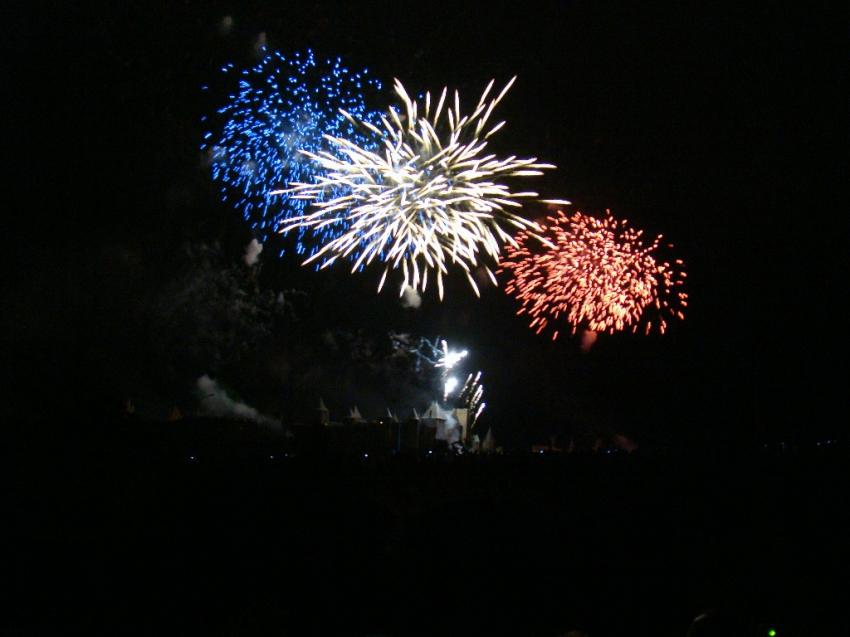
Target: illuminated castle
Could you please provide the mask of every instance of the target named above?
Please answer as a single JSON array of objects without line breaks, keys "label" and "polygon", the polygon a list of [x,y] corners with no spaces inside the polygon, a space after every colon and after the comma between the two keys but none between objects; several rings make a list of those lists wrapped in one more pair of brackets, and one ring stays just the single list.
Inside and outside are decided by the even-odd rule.
[{"label": "illuminated castle", "polygon": [[293,436],[312,446],[343,454],[420,453],[447,451],[452,444],[467,442],[466,409],[443,410],[434,400],[421,416],[413,408],[408,419],[401,420],[388,409],[386,416],[370,419],[364,418],[357,406],[350,408],[347,416],[340,421],[331,420],[331,413],[321,396],[310,423],[292,426]]}]

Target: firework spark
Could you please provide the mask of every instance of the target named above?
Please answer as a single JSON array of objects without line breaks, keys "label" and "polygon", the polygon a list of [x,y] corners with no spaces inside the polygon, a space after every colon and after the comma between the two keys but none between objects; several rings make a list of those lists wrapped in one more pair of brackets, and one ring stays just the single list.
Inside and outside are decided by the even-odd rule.
[{"label": "firework spark", "polygon": [[[401,112],[392,108],[381,118],[382,128],[346,112],[350,124],[364,127],[382,141],[382,150],[374,151],[354,138],[328,135],[335,151],[302,150],[303,154],[327,171],[309,183],[292,180],[288,189],[271,192],[314,202],[314,212],[292,218],[281,227],[282,231],[308,228],[318,231],[342,226],[346,229],[304,262],[322,259],[324,268],[341,256],[353,259],[353,271],[377,258],[385,264],[378,288],[380,292],[389,271],[401,267],[403,274],[402,293],[406,287],[425,291],[430,270],[436,273],[439,298],[443,298],[443,276],[448,273],[447,263],[461,267],[476,294],[480,293],[471,273],[482,251],[497,260],[501,243],[513,241],[507,229],[534,229],[537,225],[518,214],[522,199],[538,196],[533,192],[513,192],[499,180],[506,177],[536,176],[554,166],[512,156],[503,159],[484,153],[488,138],[502,128],[505,122],[487,127],[493,110],[513,84],[513,78],[495,98],[487,100],[494,83],[490,81],[471,114],[463,116],[457,91],[451,104],[444,87],[435,107],[429,92],[421,103],[411,98],[397,79],[394,88],[404,107]],[[494,273],[484,266],[491,280],[496,284]]]},{"label": "firework spark", "polygon": [[459,381],[456,377],[449,375],[450,371],[464,358],[468,355],[468,351],[464,350],[458,351],[449,349],[447,341],[441,340],[441,348],[434,366],[436,368],[442,369],[443,389],[443,403],[447,400],[449,395],[457,388]]},{"label": "firework spark", "polygon": [[[626,220],[616,220],[608,210],[604,218],[599,219],[577,212],[570,216],[560,211],[547,218],[540,235],[521,231],[516,238],[516,245],[509,245],[498,272],[510,275],[505,290],[523,304],[516,314],[531,317],[530,326],[539,334],[552,324],[562,319],[572,326],[572,333],[581,328],[595,332],[612,332],[630,329],[634,332],[642,325],[646,334],[654,328],[664,334],[670,317],[684,318],[683,310],[687,305],[687,295],[682,288],[686,277],[681,260],[659,261],[655,255],[661,245],[662,234],[645,247],[642,241],[643,231],[628,227]],[[554,324],[553,341],[559,335]]]},{"label": "firework spark", "polygon": [[454,350],[449,348],[447,341],[438,337],[431,341],[421,336],[415,348],[402,343],[396,334],[396,339],[400,346],[416,357],[416,365],[417,373],[421,368],[421,361],[425,361],[432,368],[441,370],[440,375],[443,391],[443,403],[447,400],[449,395],[457,388],[459,381],[456,377],[451,376],[451,372],[468,354],[468,350]]},{"label": "firework spark", "polygon": [[464,350],[458,351],[449,349],[448,345],[446,340],[441,340],[441,349],[436,362],[434,365],[437,368],[443,368],[445,374],[446,373],[453,368],[464,358],[468,355],[468,351]]},{"label": "firework spark", "polygon": [[486,406],[486,404],[482,401],[484,390],[481,380],[482,372],[478,371],[475,375],[469,374],[461,390],[459,397],[459,402],[467,409],[468,417],[468,424],[470,431],[473,427]]},{"label": "firework spark", "polygon": [[[225,105],[218,109],[210,124],[223,120],[220,132],[206,131],[201,149],[209,152],[213,179],[220,182],[223,200],[231,201],[261,238],[277,230],[281,222],[303,214],[309,202],[289,197],[269,196],[269,190],[283,181],[306,181],[322,171],[318,164],[297,150],[302,149],[342,157],[339,150],[324,138],[325,134],[347,139],[372,150],[379,142],[361,131],[340,113],[341,108],[367,123],[379,123],[380,111],[370,111],[365,104],[364,91],[381,89],[380,81],[368,77],[368,69],[357,73],[343,66],[340,58],[324,60],[317,58],[311,50],[288,57],[263,49],[265,54],[260,62],[251,68],[236,70],[232,63],[221,69],[235,84]],[[296,233],[295,251],[300,254],[313,254],[321,243],[345,231],[347,225],[343,219],[338,225],[322,228],[314,238],[303,228]],[[323,198],[343,195],[348,190],[341,184],[322,193]]]}]

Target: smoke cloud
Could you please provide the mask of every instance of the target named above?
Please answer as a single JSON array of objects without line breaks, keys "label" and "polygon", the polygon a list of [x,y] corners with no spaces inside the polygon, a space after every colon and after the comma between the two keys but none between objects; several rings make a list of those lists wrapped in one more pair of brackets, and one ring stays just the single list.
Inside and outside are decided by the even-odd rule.
[{"label": "smoke cloud", "polygon": [[262,414],[256,409],[244,403],[235,400],[228,395],[224,389],[219,386],[218,382],[205,374],[197,380],[196,386],[200,397],[199,410],[203,415],[251,420],[263,425],[274,427],[280,426],[280,421]]},{"label": "smoke cloud", "polygon": [[590,330],[583,330],[581,337],[581,342],[580,347],[581,351],[586,353],[590,350],[597,339],[597,332]]},{"label": "smoke cloud", "polygon": [[416,289],[409,286],[404,286],[402,293],[402,297],[401,301],[402,307],[415,309],[420,307],[422,302],[422,298]]},{"label": "smoke cloud", "polygon": [[451,410],[443,409],[435,400],[426,411],[426,417],[436,417],[445,421],[445,422],[438,425],[435,438],[440,440],[444,440],[450,443],[460,440],[460,430],[456,419]]},{"label": "smoke cloud", "polygon": [[253,266],[258,262],[259,256],[263,249],[263,246],[255,237],[246,247],[243,259],[246,265],[250,267]]}]

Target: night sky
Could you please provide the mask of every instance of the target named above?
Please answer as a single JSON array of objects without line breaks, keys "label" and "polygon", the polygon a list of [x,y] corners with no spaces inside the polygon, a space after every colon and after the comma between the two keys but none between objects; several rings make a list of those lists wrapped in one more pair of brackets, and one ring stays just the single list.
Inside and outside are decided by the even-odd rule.
[{"label": "night sky", "polygon": [[[201,117],[219,105],[224,95],[201,91],[224,63],[248,64],[255,59],[258,37],[285,53],[309,47],[375,73],[387,83],[394,76],[417,90],[457,87],[470,103],[492,77],[499,83],[520,76],[499,109],[508,124],[492,143],[499,153],[538,157],[559,166],[530,186],[549,196],[567,198],[581,211],[599,214],[607,208],[653,234],[664,233],[688,265],[690,304],[687,318],[662,336],[605,335],[584,355],[576,339],[535,337],[500,288],[486,288],[478,301],[459,276],[450,278],[444,303],[429,293],[418,310],[403,309],[391,291],[375,295],[378,270],[351,276],[341,266],[319,274],[266,250],[256,285],[267,291],[297,290],[295,316],[279,320],[259,351],[220,366],[217,376],[262,410],[291,419],[320,392],[338,416],[349,407],[346,389],[333,396],[327,373],[314,393],[304,377],[328,330],[384,344],[388,331],[443,337],[470,350],[470,365],[483,370],[489,408],[484,416],[506,445],[520,445],[577,423],[627,432],[638,440],[666,444],[698,444],[814,436],[839,427],[825,416],[834,406],[846,363],[839,353],[846,339],[835,302],[843,295],[837,266],[846,253],[837,223],[844,208],[832,203],[837,150],[848,138],[831,130],[834,115],[847,109],[833,71],[840,56],[827,17],[770,5],[761,10],[695,5],[652,8],[640,3],[555,2],[481,8],[392,3],[370,11],[363,3],[186,2],[155,6],[139,2],[85,9],[49,3],[19,11],[7,84],[13,112],[9,129],[12,192],[4,217],[11,227],[2,287],[2,348],[11,353],[13,397],[3,408],[19,418],[97,418],[131,397],[142,414],[162,419],[174,403],[191,410],[193,379],[210,371],[163,353],[157,311],[184,272],[186,246],[220,245],[215,262],[222,268],[236,264],[252,235],[233,208],[221,203],[200,149]],[[380,388],[363,387],[360,407],[365,413],[381,411]]]}]

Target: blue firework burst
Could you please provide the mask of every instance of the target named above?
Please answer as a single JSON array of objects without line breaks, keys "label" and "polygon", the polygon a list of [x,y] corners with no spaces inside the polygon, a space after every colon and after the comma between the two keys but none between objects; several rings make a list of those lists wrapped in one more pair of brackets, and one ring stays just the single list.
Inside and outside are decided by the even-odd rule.
[{"label": "blue firework burst", "polygon": [[[262,60],[254,66],[240,70],[230,63],[221,70],[234,84],[226,104],[217,110],[217,116],[211,120],[221,124],[219,129],[205,132],[201,149],[209,153],[212,178],[221,184],[222,199],[233,204],[260,237],[265,239],[290,217],[302,215],[310,202],[285,195],[269,195],[270,191],[293,182],[309,182],[322,173],[320,165],[297,151],[338,153],[337,147],[325,140],[324,135],[347,138],[356,143],[376,148],[380,140],[370,138],[368,130],[357,128],[339,112],[343,109],[358,119],[375,124],[380,122],[381,111],[368,108],[363,93],[376,92],[382,87],[380,81],[368,76],[368,70],[352,71],[344,66],[340,58],[320,59],[310,49],[287,57],[276,51],[265,51]],[[317,231],[300,228],[295,231],[295,252],[312,256],[320,245],[347,230],[345,222],[330,225]],[[329,199],[346,193],[330,190],[324,195]]]}]

